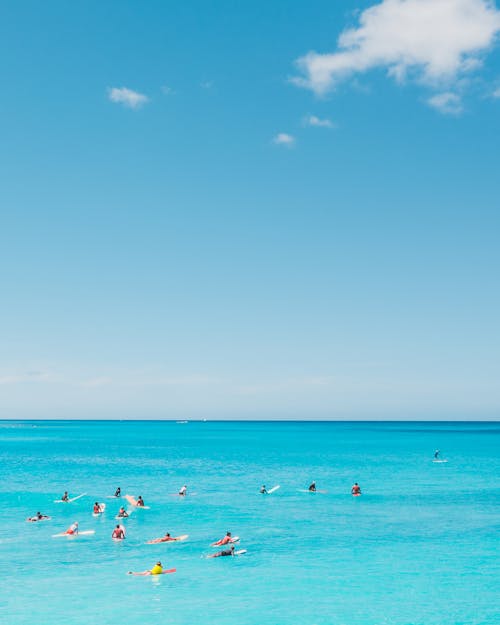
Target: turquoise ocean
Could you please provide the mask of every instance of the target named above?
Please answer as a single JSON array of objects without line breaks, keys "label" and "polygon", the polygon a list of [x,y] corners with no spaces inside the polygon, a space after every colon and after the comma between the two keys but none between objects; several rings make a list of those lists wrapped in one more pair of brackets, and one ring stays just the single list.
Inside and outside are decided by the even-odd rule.
[{"label": "turquoise ocean", "polygon": [[[0,622],[9,625],[169,624],[242,625],[479,625],[500,623],[499,598],[500,423],[246,422],[5,422],[0,422]],[[123,494],[142,495],[150,510],[135,510],[125,524],[128,538],[119,544],[110,539],[121,500],[108,499],[119,485]],[[241,537],[240,547],[248,552],[236,558],[207,559],[212,543],[228,531]],[[132,577],[126,571],[149,569],[158,560],[177,573],[155,577]],[[77,519],[81,530],[95,530],[95,534],[74,539],[51,537]],[[146,546],[145,542],[168,531],[173,535],[190,534],[186,542]],[[53,503],[66,489],[71,496],[88,493],[70,505]],[[53,516],[49,522],[27,523],[24,519],[38,511]],[[99,519],[92,516],[93,501],[106,502],[107,510]],[[269,496],[258,494],[261,485],[282,487]],[[324,493],[300,492],[313,480]],[[360,484],[363,494],[355,499],[349,492],[354,481]],[[185,483],[190,494],[185,499],[172,495]],[[439,448],[446,463],[433,463],[434,450]]]}]

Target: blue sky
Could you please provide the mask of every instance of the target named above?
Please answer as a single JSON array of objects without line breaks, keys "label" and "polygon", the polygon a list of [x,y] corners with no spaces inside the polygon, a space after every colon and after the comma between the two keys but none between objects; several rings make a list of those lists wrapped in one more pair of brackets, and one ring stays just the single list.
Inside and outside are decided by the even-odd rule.
[{"label": "blue sky", "polygon": [[0,418],[116,418],[497,419],[500,411],[499,265],[500,10],[484,0],[287,1],[95,2],[20,2],[0,7],[1,134],[0,309]]}]

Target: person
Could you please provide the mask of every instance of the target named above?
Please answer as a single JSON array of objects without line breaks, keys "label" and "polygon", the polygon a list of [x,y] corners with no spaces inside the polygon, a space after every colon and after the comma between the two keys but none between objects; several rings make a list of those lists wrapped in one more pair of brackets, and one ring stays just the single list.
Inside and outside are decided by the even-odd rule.
[{"label": "person", "polygon": [[61,501],[66,502],[70,501],[69,500],[69,496],[67,491],[66,490],[61,498]]},{"label": "person", "polygon": [[125,538],[125,533],[123,527],[120,525],[118,523],[112,533],[112,538],[121,540]]},{"label": "person", "polygon": [[353,495],[361,495],[361,491],[360,487],[357,482],[352,486],[351,493]]},{"label": "person", "polygon": [[434,454],[434,459],[437,459],[435,460],[439,459],[440,450],[436,450]]},{"label": "person", "polygon": [[144,505],[145,505],[141,495],[139,495],[136,505],[138,507],[144,507]]},{"label": "person", "polygon": [[178,495],[179,494],[181,496],[185,496],[187,493],[187,486],[185,485],[183,485],[179,491]]},{"label": "person", "polygon": [[125,518],[129,516],[127,512],[123,506],[121,507],[120,508],[117,516],[123,518]]},{"label": "person", "polygon": [[149,544],[154,544],[158,543],[167,542],[177,541],[178,539],[179,538],[171,537],[170,533],[166,532],[165,536],[148,541],[146,542]]},{"label": "person", "polygon": [[316,485],[314,480],[310,485],[308,489],[311,492],[316,492]]},{"label": "person", "polygon": [[121,489],[122,488],[118,487],[115,492],[114,497],[118,498],[121,497]]},{"label": "person", "polygon": [[73,535],[77,535],[78,533],[78,522],[76,521],[66,530],[65,534]]},{"label": "person", "polygon": [[162,565],[160,561],[158,561],[155,566],[153,566],[151,570],[149,570],[141,572],[137,572],[129,571],[128,574],[137,575],[158,575],[163,573],[163,569]]},{"label": "person", "polygon": [[95,514],[99,514],[103,512],[101,505],[97,502],[96,501],[93,507],[93,513]]},{"label": "person", "polygon": [[45,515],[44,515],[39,512],[37,512],[35,516],[31,517],[30,516],[27,520],[31,522],[39,521],[44,520],[48,520],[52,517]]},{"label": "person", "polygon": [[268,494],[268,492],[265,485],[262,485],[261,490],[260,488],[260,493],[263,494]]},{"label": "person", "polygon": [[217,553],[207,556],[211,558],[226,556],[234,556],[235,554],[235,548],[234,544],[232,544],[229,549],[223,550]]},{"label": "person", "polygon": [[224,537],[218,541],[214,543],[213,542],[213,546],[222,546],[233,542],[233,539],[231,535],[231,532],[228,531]]}]

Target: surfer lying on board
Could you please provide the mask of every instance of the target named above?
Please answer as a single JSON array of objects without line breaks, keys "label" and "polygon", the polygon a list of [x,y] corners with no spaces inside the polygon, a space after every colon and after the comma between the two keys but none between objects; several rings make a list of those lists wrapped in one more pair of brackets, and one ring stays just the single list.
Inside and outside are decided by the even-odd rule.
[{"label": "surfer lying on board", "polygon": [[136,505],[138,507],[144,507],[145,505],[141,495],[139,495]]},{"label": "surfer lying on board", "polygon": [[124,530],[121,525],[117,524],[115,528],[112,533],[112,538],[114,539],[121,540],[125,538],[125,534]]},{"label": "surfer lying on board", "polygon": [[52,517],[45,515],[44,515],[39,512],[37,512],[35,516],[31,517],[28,517],[27,521],[34,522],[44,520],[48,520]]},{"label": "surfer lying on board", "polygon": [[216,542],[211,545],[215,546],[221,546],[234,542],[230,532],[227,532],[225,536],[223,538]]},{"label": "surfer lying on board", "polygon": [[177,541],[180,539],[175,537],[171,537],[170,533],[166,532],[165,536],[148,541],[147,540],[147,544],[154,544],[158,543],[167,542]]},{"label": "surfer lying on board", "polygon": [[129,515],[123,506],[121,507],[120,508],[117,516],[123,518],[125,518],[129,516]]},{"label": "surfer lying on board", "polygon": [[118,487],[115,492],[114,497],[118,497],[117,498],[121,497],[121,489],[122,488]]},{"label": "surfer lying on board", "polygon": [[63,533],[70,535],[77,535],[78,533],[78,522],[76,521]]},{"label": "surfer lying on board", "polygon": [[150,570],[145,571],[141,572],[137,572],[129,571],[128,574],[135,575],[144,575],[142,576],[151,575],[159,575],[168,572],[173,572],[176,570],[174,569],[165,572],[160,561],[158,561],[154,567]]},{"label": "surfer lying on board", "polygon": [[187,486],[185,485],[183,485],[180,489],[178,493],[179,496],[185,496],[187,493]]},{"label": "surfer lying on board", "polygon": [[67,491],[65,491],[61,498],[61,501],[66,502],[70,501],[69,500],[69,496]]},{"label": "surfer lying on board", "polygon": [[220,552],[213,554],[212,554],[207,557],[211,558],[227,556],[234,556],[235,554],[235,548],[234,544],[232,545],[231,545],[229,549],[220,551]]},{"label": "surfer lying on board", "polygon": [[361,491],[360,487],[357,482],[352,486],[351,493],[353,495],[361,495]]},{"label": "surfer lying on board", "polygon": [[261,490],[260,488],[260,493],[263,494],[268,494],[268,492],[265,485],[262,485]]},{"label": "surfer lying on board", "polygon": [[312,492],[316,492],[316,484],[314,480],[310,485],[308,489],[308,490]]}]

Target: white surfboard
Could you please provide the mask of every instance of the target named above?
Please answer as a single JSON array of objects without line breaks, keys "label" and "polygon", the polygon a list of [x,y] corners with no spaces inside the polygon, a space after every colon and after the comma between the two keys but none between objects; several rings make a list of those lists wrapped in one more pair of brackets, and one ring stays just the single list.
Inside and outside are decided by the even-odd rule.
[{"label": "white surfboard", "polygon": [[446,459],[435,459],[434,458],[433,463],[446,463],[449,461]]},{"label": "white surfboard", "polygon": [[267,494],[271,494],[276,491],[280,488],[280,485],[277,485],[267,491]]},{"label": "white surfboard", "polygon": [[95,534],[95,530],[87,530],[83,531],[80,531],[76,534],[69,534],[65,532],[60,533],[52,535],[52,537],[59,537],[76,538],[80,536],[90,535]]},{"label": "white surfboard", "polygon": [[62,500],[63,499],[54,500],[54,503],[70,503],[75,501],[86,495],[88,493],[84,493],[72,498],[70,498],[66,501]]}]

